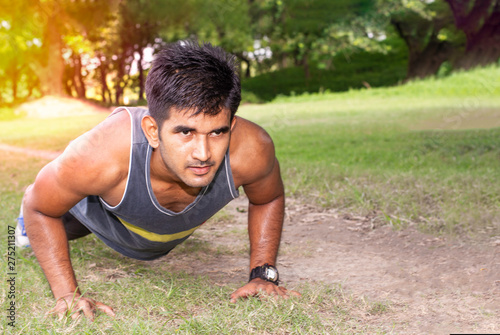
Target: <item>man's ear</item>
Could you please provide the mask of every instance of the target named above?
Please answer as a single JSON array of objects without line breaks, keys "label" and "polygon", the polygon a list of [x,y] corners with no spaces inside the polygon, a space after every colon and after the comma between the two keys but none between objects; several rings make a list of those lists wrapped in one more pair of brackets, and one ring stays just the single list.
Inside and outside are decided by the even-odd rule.
[{"label": "man's ear", "polygon": [[232,132],[233,130],[233,129],[236,124],[236,122],[237,116],[234,116],[231,122],[230,129]]},{"label": "man's ear", "polygon": [[157,124],[153,117],[147,115],[142,118],[141,122],[141,126],[144,133],[151,147],[156,148],[158,148],[159,144],[159,129]]}]

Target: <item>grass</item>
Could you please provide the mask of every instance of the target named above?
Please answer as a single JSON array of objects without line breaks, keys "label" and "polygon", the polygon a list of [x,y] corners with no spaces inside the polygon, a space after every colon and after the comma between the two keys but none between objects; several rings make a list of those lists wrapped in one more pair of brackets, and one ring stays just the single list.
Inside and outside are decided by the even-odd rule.
[{"label": "grass", "polygon": [[104,119],[108,115],[102,114],[58,118],[36,119],[30,119],[16,117],[0,122],[0,143],[14,145],[36,149],[59,151],[63,150],[71,140],[85,132]]},{"label": "grass", "polygon": [[80,284],[86,288],[86,294],[116,307],[117,317],[113,319],[101,314],[93,323],[84,318],[78,322],[62,322],[43,316],[53,305],[53,299],[33,256],[27,251],[21,264],[18,277],[20,296],[18,300],[18,328],[11,334],[39,333],[44,334],[48,333],[163,334],[234,334],[250,333],[259,334],[343,334],[363,330],[373,333],[379,332],[376,328],[362,324],[359,316],[368,313],[390,313],[343,292],[342,288],[323,285],[304,285],[300,287],[303,297],[299,299],[281,300],[270,299],[263,301],[253,298],[232,305],[227,298],[236,285],[218,285],[206,277],[189,275],[185,273],[172,271],[166,262],[150,264],[150,263],[128,260],[104,250],[102,244],[91,237],[72,243],[72,257],[76,274],[80,279]]},{"label": "grass", "polygon": [[[203,264],[208,261],[224,262],[224,258],[236,254],[248,254],[247,237],[242,235],[239,230],[229,230],[231,215],[223,212],[206,225],[217,229],[202,229],[164,259],[152,262],[146,262],[129,259],[117,254],[92,235],[70,242],[72,263],[80,285],[86,295],[114,307],[117,314],[115,320],[101,313],[93,323],[83,317],[80,321],[58,320],[44,316],[55,304],[47,282],[31,250],[17,250],[16,275],[16,327],[12,328],[3,320],[0,324],[3,334],[92,334],[96,333],[113,334],[281,334],[341,334],[357,332],[383,333],[382,328],[363,323],[363,316],[380,311],[374,309],[374,305],[343,291],[341,286],[303,283],[297,287],[288,287],[300,291],[303,296],[299,299],[281,300],[267,299],[263,301],[253,298],[233,304],[229,303],[229,295],[243,283],[244,278],[229,279],[222,275],[211,277],[186,273],[168,259],[181,259],[180,263],[188,266],[196,262]],[[24,188],[31,182],[38,171],[47,161],[7,152],[2,154],[2,163],[0,167],[1,224],[3,232],[7,232],[7,225],[14,226]],[[235,246],[222,248],[209,242],[222,230],[226,231],[225,237],[237,242]],[[11,301],[3,291],[0,302],[4,312]],[[6,242],[1,243],[2,250],[7,250]],[[3,233],[2,241],[7,241]]]},{"label": "grass", "polygon": [[334,94],[308,94],[297,97],[280,97],[271,104],[246,106],[239,114],[264,126],[274,139],[289,195],[302,197],[328,207],[335,207],[350,212],[354,211],[363,215],[375,212],[381,220],[389,223],[400,222],[402,227],[412,223],[429,232],[475,236],[492,236],[500,232],[500,171],[497,167],[500,155],[500,96],[499,68],[491,67],[463,73],[456,73],[446,78],[417,81],[399,87],[352,91]]},{"label": "grass", "polygon": [[[400,228],[412,223],[431,233],[461,234],[493,236],[498,233],[500,214],[499,125],[500,95],[499,68],[491,67],[441,78],[415,82],[399,87],[345,92],[340,94],[309,94],[293,97],[280,97],[270,104],[242,106],[239,114],[264,126],[274,139],[288,194],[322,206],[335,207],[350,213],[375,214],[380,221]],[[2,321],[0,327],[12,334],[39,333],[92,333],[121,334],[178,333],[182,334],[247,333],[300,334],[385,333],[391,330],[364,320],[367,315],[391,314],[390,303],[366,300],[350,295],[339,286],[305,282],[295,288],[304,294],[301,299],[260,301],[256,298],[230,305],[228,295],[242,283],[232,280],[221,281],[219,277],[187,274],[166,259],[152,263],[130,260],[118,255],[92,236],[70,243],[75,271],[85,292],[91,296],[118,308],[116,320],[102,315],[93,323],[85,319],[75,322],[60,322],[43,316],[54,304],[47,282],[30,250],[18,252],[17,275],[17,328],[11,329]],[[75,136],[85,131],[98,122],[99,118],[84,117],[43,120],[15,118],[0,122],[0,142],[47,150],[61,150]],[[24,189],[29,184],[46,161],[3,151],[0,172],[0,224],[5,235],[7,225],[13,225]],[[209,242],[221,229],[203,231],[170,255],[188,264],[213,260],[222,262],[227,256],[249,252],[239,229],[226,230],[227,238],[242,241],[240,245],[221,248]],[[216,222],[230,221],[231,217],[222,212]],[[8,302],[4,291],[1,302],[4,311]],[[3,241],[2,250],[8,250]]]},{"label": "grass", "polygon": [[[211,235],[225,229],[221,228],[212,233],[211,229],[203,229],[164,259],[153,262],[136,261],[119,255],[93,236],[70,242],[73,266],[80,285],[86,295],[114,307],[117,314],[115,320],[101,313],[93,323],[83,318],[78,321],[64,320],[60,321],[44,315],[55,305],[47,282],[31,250],[17,250],[16,275],[16,328],[9,327],[4,319],[0,324],[3,334],[225,334],[341,334],[357,332],[382,333],[382,329],[363,323],[363,316],[373,312],[372,305],[343,291],[342,287],[323,284],[303,284],[294,288],[302,293],[301,299],[279,300],[268,299],[263,301],[253,298],[233,304],[229,303],[229,295],[242,284],[244,279],[228,280],[222,276],[210,277],[190,274],[169,263],[169,259],[182,259],[182,263],[188,265],[194,262],[223,261],[220,257],[238,254],[248,254],[246,236],[241,236],[240,232],[227,229],[224,237],[239,241],[235,247],[222,248],[207,242],[216,238]],[[6,241],[7,225],[14,226],[24,188],[31,182],[38,171],[47,161],[26,157],[17,153],[3,153],[0,168],[1,241]],[[230,220],[230,214],[222,213],[205,225],[217,228]],[[12,299],[7,299],[6,291],[2,291],[0,304],[4,312]],[[2,250],[7,250],[6,242],[2,242]]]}]

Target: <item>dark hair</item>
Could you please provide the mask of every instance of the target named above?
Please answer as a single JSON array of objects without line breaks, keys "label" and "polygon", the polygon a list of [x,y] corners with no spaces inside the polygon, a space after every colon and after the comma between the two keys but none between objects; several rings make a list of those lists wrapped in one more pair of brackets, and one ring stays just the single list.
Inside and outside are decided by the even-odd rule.
[{"label": "dark hair", "polygon": [[239,78],[236,73],[235,58],[227,53],[222,48],[213,46],[209,43],[199,44],[193,41],[181,41],[169,45],[156,55],[146,81],[146,94],[150,113],[160,128],[169,115],[170,107],[182,109],[194,109],[193,116],[203,112],[210,115],[217,115],[224,107],[230,110],[232,119],[237,110],[241,100],[241,87]]}]

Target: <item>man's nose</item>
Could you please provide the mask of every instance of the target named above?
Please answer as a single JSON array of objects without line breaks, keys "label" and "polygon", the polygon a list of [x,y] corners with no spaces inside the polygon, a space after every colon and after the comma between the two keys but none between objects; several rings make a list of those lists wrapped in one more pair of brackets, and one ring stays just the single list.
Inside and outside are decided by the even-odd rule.
[{"label": "man's nose", "polygon": [[196,141],[194,150],[193,151],[193,158],[200,161],[204,162],[209,160],[211,158],[211,154],[208,140],[207,136],[201,135],[199,135]]}]

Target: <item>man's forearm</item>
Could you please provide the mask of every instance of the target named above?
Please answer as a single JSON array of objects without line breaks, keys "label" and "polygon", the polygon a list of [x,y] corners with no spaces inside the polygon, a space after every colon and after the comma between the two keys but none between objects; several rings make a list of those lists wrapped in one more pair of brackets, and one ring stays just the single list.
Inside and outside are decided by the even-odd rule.
[{"label": "man's forearm", "polygon": [[248,225],[250,244],[250,269],[267,263],[275,266],[281,238],[284,214],[284,205],[285,199],[283,194],[266,204],[259,205],[249,204]]},{"label": "man's forearm", "polygon": [[24,206],[24,215],[27,233],[31,246],[48,281],[55,298],[58,299],[65,295],[72,293],[77,292],[77,283],[71,263],[67,238],[63,223],[61,219],[48,217],[38,212],[31,210],[28,206]]}]

